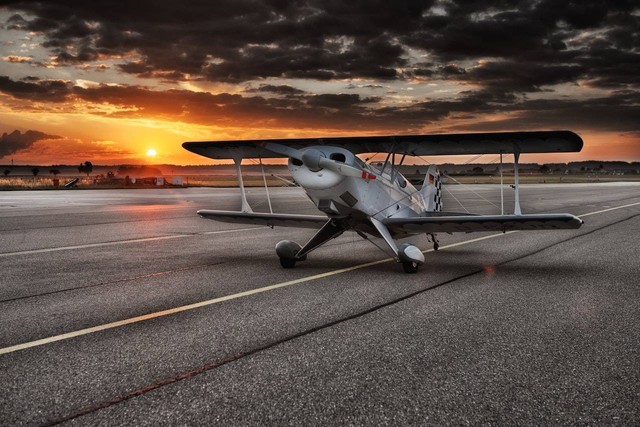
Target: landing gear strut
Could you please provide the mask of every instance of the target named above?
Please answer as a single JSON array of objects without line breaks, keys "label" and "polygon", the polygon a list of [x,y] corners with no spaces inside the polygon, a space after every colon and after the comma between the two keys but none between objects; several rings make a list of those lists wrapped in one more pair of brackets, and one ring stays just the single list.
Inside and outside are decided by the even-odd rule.
[{"label": "landing gear strut", "polygon": [[427,240],[433,242],[433,247],[434,251],[438,251],[439,247],[439,243],[435,235],[436,234],[427,234]]},{"label": "landing gear strut", "polygon": [[347,229],[346,225],[337,220],[329,219],[319,231],[302,247],[298,243],[290,241],[281,241],[276,246],[276,252],[279,258],[281,266],[286,269],[290,269],[295,267],[297,261],[305,261],[308,253],[330,240],[339,236]]}]

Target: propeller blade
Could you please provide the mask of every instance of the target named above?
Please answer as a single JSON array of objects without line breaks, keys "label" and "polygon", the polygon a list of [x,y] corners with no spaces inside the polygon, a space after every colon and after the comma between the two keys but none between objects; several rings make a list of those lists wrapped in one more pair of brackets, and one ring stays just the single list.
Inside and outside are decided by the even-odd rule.
[{"label": "propeller blade", "polygon": [[303,152],[294,148],[279,144],[275,143],[266,143],[261,146],[269,151],[279,154],[302,161]]},{"label": "propeller blade", "polygon": [[303,151],[283,145],[275,143],[265,143],[261,146],[269,151],[299,160],[305,164],[310,170],[315,171],[325,168],[341,175],[353,177],[359,177],[363,179],[375,179],[376,176],[364,170],[339,162],[324,157],[320,151],[315,149],[307,149]]},{"label": "propeller blade", "polygon": [[321,158],[319,162],[319,166],[325,168],[342,175],[346,176],[355,177],[359,177],[365,179],[375,179],[375,175],[371,174],[366,171],[346,164],[329,159],[325,158]]}]

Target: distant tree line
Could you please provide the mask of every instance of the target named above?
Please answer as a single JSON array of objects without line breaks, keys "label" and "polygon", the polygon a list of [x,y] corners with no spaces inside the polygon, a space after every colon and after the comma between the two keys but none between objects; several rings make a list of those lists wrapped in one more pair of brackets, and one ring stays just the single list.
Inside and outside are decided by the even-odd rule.
[{"label": "distant tree line", "polygon": [[162,172],[157,168],[146,166],[142,166],[120,165],[117,170],[117,174],[121,176],[161,176]]},{"label": "distant tree line", "polygon": [[86,162],[80,164],[78,167],[78,172],[81,173],[86,173],[88,177],[89,175],[93,170],[93,166],[91,162],[89,161],[84,161]]}]

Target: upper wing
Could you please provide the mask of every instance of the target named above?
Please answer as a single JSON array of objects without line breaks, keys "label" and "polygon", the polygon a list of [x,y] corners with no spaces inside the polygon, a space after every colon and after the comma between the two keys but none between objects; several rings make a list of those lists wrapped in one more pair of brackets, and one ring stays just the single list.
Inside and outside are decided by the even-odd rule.
[{"label": "upper wing", "polygon": [[578,229],[583,223],[582,219],[570,214],[529,214],[527,215],[477,215],[405,218],[388,218],[382,221],[393,233],[403,234],[469,232],[490,231],[533,230],[558,229]]},{"label": "upper wing", "polygon": [[236,212],[232,211],[200,210],[196,213],[205,218],[222,222],[248,224],[257,225],[276,226],[318,229],[328,221],[328,217],[324,216],[289,214],[280,214]]},{"label": "upper wing", "polygon": [[186,142],[181,145],[187,150],[206,157],[217,159],[246,158],[271,158],[284,157],[283,155],[271,152],[262,147],[265,143],[275,143],[299,149],[314,145],[327,145],[345,148],[355,154],[363,153],[391,152],[416,156],[441,155],[486,154],[512,153],[516,151],[524,153],[576,152],[582,150],[583,142],[578,135],[570,131],[536,131],[534,132],[473,133],[463,134],[375,136],[258,140],[212,141]]}]

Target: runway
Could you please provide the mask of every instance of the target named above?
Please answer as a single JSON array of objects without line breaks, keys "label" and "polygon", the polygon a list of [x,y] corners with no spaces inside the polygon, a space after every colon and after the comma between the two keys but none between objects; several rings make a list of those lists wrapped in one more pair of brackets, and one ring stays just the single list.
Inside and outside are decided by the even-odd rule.
[{"label": "runway", "polygon": [[[388,256],[350,232],[313,252],[292,271],[280,268],[273,246],[282,239],[305,242],[313,230],[257,227],[218,223],[196,217],[197,209],[240,209],[238,189],[87,190],[0,193],[0,325],[0,425],[154,425],[161,424],[276,425],[523,424],[561,424],[636,425],[640,423],[640,244],[640,185],[636,183],[522,185],[522,212],[569,212],[585,219],[582,229],[542,232],[484,233],[440,236],[441,250],[434,252],[423,235],[410,239],[425,251],[426,263],[415,275],[408,275]],[[501,213],[498,187],[493,185],[445,186],[444,210]],[[274,212],[317,214],[317,210],[299,189],[270,188]],[[268,211],[264,189],[249,189],[249,201],[257,211]],[[513,194],[506,192],[505,211],[513,208]]]}]

